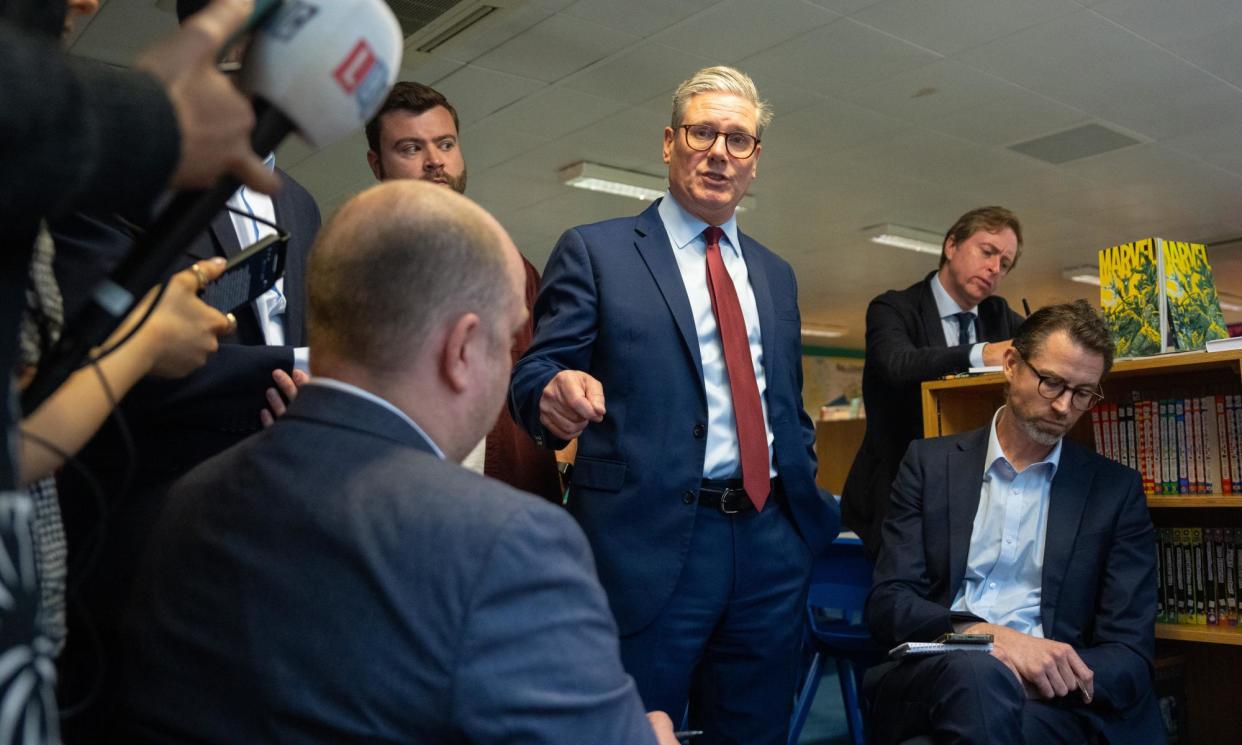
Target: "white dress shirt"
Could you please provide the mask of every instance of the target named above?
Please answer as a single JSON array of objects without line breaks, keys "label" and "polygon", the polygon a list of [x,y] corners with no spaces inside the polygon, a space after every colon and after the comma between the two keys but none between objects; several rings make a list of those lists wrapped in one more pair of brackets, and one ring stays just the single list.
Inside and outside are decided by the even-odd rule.
[{"label": "white dress shirt", "polygon": [[[240,246],[243,250],[266,236],[276,233],[276,229],[262,221],[275,222],[274,204],[270,196],[242,186],[228,199],[227,206],[233,209],[229,212]],[[285,346],[285,330],[284,322],[287,303],[284,293],[284,282],[281,276],[274,286],[254,300],[253,304],[266,344],[270,346]],[[294,349],[294,367],[308,371],[308,350],[302,346]],[[274,169],[274,156],[270,154],[264,163],[270,169]]]},{"label": "white dress shirt", "polygon": [[[707,283],[706,241],[702,233],[709,225],[683,209],[668,191],[658,206],[658,212],[668,235],[689,300],[697,333],[706,393],[708,418],[703,478],[720,479],[741,477],[740,454],[731,394],[724,357]],[[762,345],[757,308],[746,264],[742,257],[735,216],[721,226],[724,233],[720,247],[723,262],[734,285],[745,321],[751,356],[764,416],[770,476],[775,476],[772,460],[773,435],[768,419]]]},{"label": "white dress shirt", "polygon": [[442,460],[446,460],[446,455],[432,438],[411,418],[407,414],[385,399],[360,387],[341,381],[319,376],[311,379],[306,385],[316,385],[329,388],[362,398],[378,405],[390,411],[407,423],[429,444],[436,456]]},{"label": "white dress shirt", "polygon": [[993,416],[979,504],[973,523],[964,579],[951,607],[953,611],[970,613],[996,625],[1004,626],[1032,636],[1044,638],[1040,610],[1044,556],[1051,484],[1059,464],[1061,445],[1060,439],[1047,457],[1017,473],[1004,453],[996,434],[996,425],[1003,407]]},{"label": "white dress shirt", "polygon": [[[978,341],[979,319],[977,307],[966,309],[957,304],[944,288],[938,273],[931,279],[931,288],[942,323],[946,344],[952,346],[969,343],[973,343],[970,353],[970,366],[975,367],[983,367],[983,348],[987,343]],[[962,312],[972,313],[975,320],[966,339],[960,339],[960,326],[955,315]]]}]

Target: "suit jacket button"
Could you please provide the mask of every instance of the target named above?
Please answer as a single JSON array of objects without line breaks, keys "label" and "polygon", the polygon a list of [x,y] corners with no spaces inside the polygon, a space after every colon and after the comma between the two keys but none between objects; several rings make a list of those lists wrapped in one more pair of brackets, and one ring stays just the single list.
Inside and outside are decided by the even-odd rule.
[{"label": "suit jacket button", "polygon": [[692,504],[697,500],[693,491],[687,490],[683,495],[682,499],[683,503],[688,505]]},{"label": "suit jacket button", "polygon": [[701,439],[705,435],[706,429],[704,425],[700,423],[695,425],[693,429],[693,436],[697,439]]}]

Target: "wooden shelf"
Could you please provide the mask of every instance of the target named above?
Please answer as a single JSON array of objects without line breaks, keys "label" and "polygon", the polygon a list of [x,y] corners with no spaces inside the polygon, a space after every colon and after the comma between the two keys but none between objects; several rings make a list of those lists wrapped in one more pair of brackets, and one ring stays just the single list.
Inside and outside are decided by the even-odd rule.
[{"label": "wooden shelf", "polygon": [[1158,623],[1155,627],[1155,638],[1162,639],[1216,644],[1237,645],[1242,645],[1242,627],[1232,626],[1216,626],[1185,624],[1172,624]]},{"label": "wooden shelf", "polygon": [[1147,500],[1149,508],[1237,508],[1242,507],[1242,496],[1234,495],[1209,495],[1205,494],[1195,495],[1185,494],[1187,495],[1148,495]]}]

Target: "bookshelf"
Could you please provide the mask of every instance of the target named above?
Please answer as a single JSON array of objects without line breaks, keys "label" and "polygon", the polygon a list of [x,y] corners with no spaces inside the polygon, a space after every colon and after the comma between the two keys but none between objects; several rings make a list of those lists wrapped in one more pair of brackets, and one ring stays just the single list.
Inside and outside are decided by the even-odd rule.
[{"label": "bookshelf", "polygon": [[[1236,672],[1242,668],[1242,627],[1157,623],[1155,631],[1158,658],[1177,654],[1185,658],[1185,687],[1189,721],[1189,740],[1194,743],[1237,743],[1238,701],[1242,699],[1242,677]],[[1187,352],[1118,361],[1102,383],[1107,402],[1128,402],[1136,392],[1176,396],[1204,391],[1242,393],[1242,349],[1217,352]],[[1003,400],[1004,374],[997,373],[925,382],[922,388],[924,435],[930,437],[959,433],[987,425]],[[1149,495],[1147,501],[1156,527],[1191,526],[1242,527],[1242,495],[1202,494]],[[1085,414],[1068,436],[1091,447],[1095,446],[1090,416]]]}]

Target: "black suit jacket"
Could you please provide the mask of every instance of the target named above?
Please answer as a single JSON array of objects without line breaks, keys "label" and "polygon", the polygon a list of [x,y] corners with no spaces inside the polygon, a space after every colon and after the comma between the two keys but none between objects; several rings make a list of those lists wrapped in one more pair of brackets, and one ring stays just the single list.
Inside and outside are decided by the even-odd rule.
[{"label": "black suit jacket", "polygon": [[[304,292],[306,261],[320,224],[320,211],[309,193],[281,171],[282,188],[273,198],[276,222],[290,234],[284,278],[286,346],[267,346],[251,303],[235,312],[239,327],[201,369],[178,381],[147,377],[131,390],[118,407],[133,441],[133,455],[115,421],[108,421],[80,453],[79,460],[103,486],[108,510],[106,531],[96,530],[101,520],[92,486],[74,469],[64,469],[59,478],[63,512],[70,543],[81,548],[78,555],[96,557],[94,566],[71,565],[71,582],[83,581],[81,594],[104,649],[82,649],[92,635],[71,618],[70,640],[61,661],[62,699],[71,705],[94,683],[100,653],[113,669],[121,602],[129,593],[138,558],[151,533],[170,483],[199,463],[261,429],[259,417],[274,369],[292,370],[295,346],[305,345]],[[66,298],[67,318],[80,306],[94,280],[111,270],[133,246],[134,232],[114,216],[77,215],[51,225],[56,245],[56,274]],[[241,249],[229,213],[224,210],[187,250],[176,270],[204,258],[236,255]],[[112,680],[106,681],[100,709],[66,721],[65,742],[88,741],[111,697]]]},{"label": "black suit jacket", "polygon": [[[859,535],[870,559],[874,560],[880,549],[881,531],[893,478],[909,443],[922,437],[921,382],[968,370],[971,344],[948,346],[930,284],[936,272],[906,290],[885,292],[871,301],[866,317],[866,346],[863,379],[863,393],[866,410],[866,433],[851,468],[842,492],[842,521]],[[991,296],[979,304],[976,334],[980,341],[1001,341],[1011,338],[1023,319],[999,296]]]},{"label": "black suit jacket", "polygon": [[[1156,607],[1155,538],[1138,473],[1066,439],[1051,488],[1042,576],[1041,617],[1045,638],[1070,644],[1094,672],[1095,701],[1084,709],[1113,743],[1163,742],[1162,730],[1152,691],[1155,611]],[[894,483],[872,590],[866,604],[866,620],[874,638],[886,648],[908,641],[928,641],[953,630],[950,607],[962,583],[983,479],[989,427],[963,434],[912,442]]]}]

